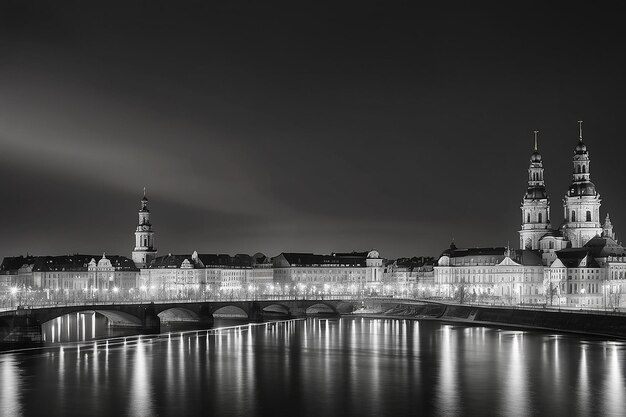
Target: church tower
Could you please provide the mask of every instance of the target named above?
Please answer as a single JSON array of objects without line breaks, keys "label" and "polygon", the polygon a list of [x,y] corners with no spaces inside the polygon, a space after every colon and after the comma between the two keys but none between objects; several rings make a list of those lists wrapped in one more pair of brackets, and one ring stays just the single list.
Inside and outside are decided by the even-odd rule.
[{"label": "church tower", "polygon": [[586,146],[583,141],[582,126],[582,121],[579,121],[579,141],[574,150],[573,163],[573,180],[563,200],[565,222],[563,226],[563,232],[574,248],[581,247],[588,241],[597,235],[601,235],[603,231],[600,221],[600,209],[601,201],[600,196],[590,178],[590,160]]},{"label": "church tower", "polygon": [[603,236],[615,240],[617,240],[614,232],[613,231],[613,226],[608,213],[607,214],[605,218],[605,222],[603,226]]},{"label": "church tower", "polygon": [[526,193],[522,201],[521,209],[522,213],[522,226],[519,232],[520,238],[520,249],[539,249],[539,239],[547,233],[550,226],[550,208],[544,180],[544,171],[541,154],[538,152],[537,137],[538,131],[534,131],[534,151],[531,155],[528,171],[528,185]]},{"label": "church tower", "polygon": [[150,212],[147,206],[148,201],[144,186],[144,194],[141,200],[141,208],[139,212],[139,223],[135,232],[135,247],[132,253],[132,259],[138,268],[144,268],[149,264],[151,260],[155,258],[157,252],[154,248],[154,232],[150,220]]}]

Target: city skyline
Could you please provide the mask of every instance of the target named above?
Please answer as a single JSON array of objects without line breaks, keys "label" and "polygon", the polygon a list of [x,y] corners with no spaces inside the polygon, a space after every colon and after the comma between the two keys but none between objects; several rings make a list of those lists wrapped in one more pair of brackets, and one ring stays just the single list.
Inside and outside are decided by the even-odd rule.
[{"label": "city skyline", "polygon": [[609,212],[618,232],[626,221],[619,208],[626,204],[618,168],[626,146],[621,139],[620,116],[625,109],[626,61],[620,50],[620,15],[573,7],[561,11],[529,8],[511,13],[504,11],[385,8],[367,2],[358,8],[337,6],[330,15],[323,6],[284,7],[280,11],[237,6],[176,8],[109,5],[105,7],[56,5],[32,11],[19,4],[3,6],[0,48],[7,59],[0,68],[0,209],[0,255],[90,253],[130,254],[141,187],[148,187],[159,254],[199,251],[236,254],[261,252],[272,256],[284,251],[323,252],[376,249],[387,258],[440,255],[453,238],[459,246],[500,246],[517,241],[519,205],[526,186],[526,171],[533,144],[532,130],[537,128],[555,226],[563,219],[560,204],[571,178],[571,152],[578,136],[577,120],[585,120],[585,138],[592,160],[593,179],[603,197],[602,217]]}]

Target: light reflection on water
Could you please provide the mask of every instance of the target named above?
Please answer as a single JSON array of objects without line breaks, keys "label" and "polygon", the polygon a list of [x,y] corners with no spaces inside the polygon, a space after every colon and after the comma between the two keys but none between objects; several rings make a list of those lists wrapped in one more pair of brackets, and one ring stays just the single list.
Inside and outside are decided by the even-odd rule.
[{"label": "light reflection on water", "polygon": [[107,318],[93,311],[64,315],[47,322],[42,325],[42,337],[45,343],[61,343],[77,341],[86,341],[101,338],[136,334],[138,330],[134,327],[127,328],[121,327],[109,327]]},{"label": "light reflection on water", "polygon": [[[315,416],[486,415],[588,415],[621,416],[626,406],[625,391],[626,345],[597,339],[586,340],[576,336],[555,336],[538,332],[504,331],[486,328],[453,326],[432,322],[358,319],[311,319],[278,323],[254,324],[211,331],[191,331],[149,336],[131,336],[84,342],[0,355],[0,416],[23,415],[114,415],[141,416],[164,415],[272,416],[291,415]],[[79,336],[92,334],[92,326],[83,333],[81,320],[74,328]],[[52,332],[73,333],[64,322]],[[94,319],[87,314],[87,324]]]}]

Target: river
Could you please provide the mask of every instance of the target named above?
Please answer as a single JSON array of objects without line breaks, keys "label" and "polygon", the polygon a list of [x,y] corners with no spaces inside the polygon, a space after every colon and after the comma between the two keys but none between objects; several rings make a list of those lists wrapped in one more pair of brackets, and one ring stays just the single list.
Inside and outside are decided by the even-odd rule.
[{"label": "river", "polygon": [[[465,415],[472,416],[507,415],[623,416],[626,409],[626,344],[597,338],[530,331],[499,330],[494,328],[456,326],[432,321],[351,318],[335,319],[310,319],[256,324],[208,330],[173,332],[156,335],[118,337],[91,341],[50,343],[45,348],[0,353],[0,416],[178,416],[197,415],[222,416],[344,416]],[[83,340],[77,327],[74,337]],[[216,321],[219,327],[230,323]]]}]

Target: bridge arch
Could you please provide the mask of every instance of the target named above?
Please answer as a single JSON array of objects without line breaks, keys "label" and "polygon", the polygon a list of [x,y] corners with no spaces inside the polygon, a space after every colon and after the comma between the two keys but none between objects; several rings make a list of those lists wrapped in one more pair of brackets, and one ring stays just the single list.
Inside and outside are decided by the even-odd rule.
[{"label": "bridge arch", "polygon": [[355,302],[345,301],[343,301],[338,303],[335,307],[336,311],[341,314],[347,314],[351,313],[355,311],[357,307],[356,308]]},{"label": "bridge arch", "polygon": [[240,307],[235,305],[226,305],[216,308],[212,313],[213,317],[220,318],[249,318],[249,313]]},{"label": "bridge arch", "polygon": [[190,309],[182,307],[174,307],[163,310],[157,314],[161,321],[162,322],[196,322],[200,320],[200,316],[197,313]]},{"label": "bridge arch", "polygon": [[318,303],[313,303],[306,308],[305,313],[308,315],[314,315],[319,314],[323,315],[334,314],[339,314],[335,307],[333,305],[322,302],[316,302]]},{"label": "bridge arch", "polygon": [[290,308],[283,304],[279,303],[275,303],[266,306],[261,310],[265,313],[275,314],[290,315],[291,313]]},{"label": "bridge arch", "polygon": [[128,312],[118,310],[96,309],[87,309],[83,307],[82,309],[72,309],[72,311],[66,311],[69,309],[60,309],[59,310],[39,318],[40,325],[44,325],[56,319],[74,314],[87,314],[94,313],[99,314],[107,319],[110,325],[121,326],[139,327],[143,324],[141,318]]},{"label": "bridge arch", "polygon": [[8,317],[4,317],[0,316],[0,341],[1,341],[10,333],[11,327],[10,318]]}]

